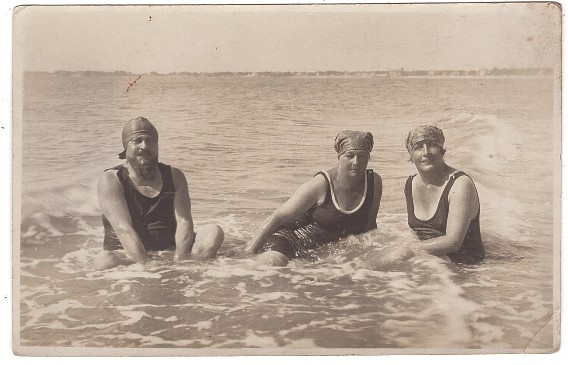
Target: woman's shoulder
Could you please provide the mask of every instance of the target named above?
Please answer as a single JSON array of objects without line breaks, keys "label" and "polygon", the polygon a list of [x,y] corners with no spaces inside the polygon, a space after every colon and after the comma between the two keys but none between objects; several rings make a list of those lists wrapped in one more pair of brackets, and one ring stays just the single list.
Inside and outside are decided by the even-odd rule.
[{"label": "woman's shoulder", "polygon": [[470,185],[468,184],[474,185],[473,180],[470,175],[463,171],[455,168],[451,167],[448,166],[447,175],[448,173],[448,180],[452,179],[450,178],[455,178],[454,185],[459,183],[461,185],[465,184],[466,185]]},{"label": "woman's shoulder", "polygon": [[367,171],[368,173],[372,173],[376,181],[378,178],[378,180],[382,180],[382,178],[380,174],[375,171],[371,169],[368,169]]},{"label": "woman's shoulder", "polygon": [[462,194],[466,195],[470,195],[476,192],[476,188],[472,178],[467,174],[460,170],[455,169],[449,176],[454,176],[455,180],[450,190],[450,194],[454,195],[456,194],[460,195]]},{"label": "woman's shoulder", "polygon": [[382,177],[377,172],[370,169],[368,169],[367,172],[368,174],[372,174],[373,178],[373,181],[375,190],[382,189]]},{"label": "woman's shoulder", "polygon": [[480,202],[476,187],[472,179],[466,173],[461,173],[456,178],[448,194],[448,199],[449,203],[455,206],[468,211],[472,218],[479,212]]},{"label": "woman's shoulder", "polygon": [[325,175],[329,173],[325,170],[321,170],[316,173],[312,178],[303,184],[305,186],[308,188],[320,190],[322,189],[326,189],[328,184],[328,179],[329,175]]},{"label": "woman's shoulder", "polygon": [[336,176],[338,171],[338,167],[332,167],[334,168],[327,169],[323,169],[319,171],[318,170],[318,174],[323,174],[329,176],[327,177],[332,177]]},{"label": "woman's shoulder", "polygon": [[318,173],[310,179],[302,184],[299,189],[295,192],[293,196],[302,200],[314,200],[314,202],[318,202],[322,201],[325,197],[327,193],[328,187],[327,179],[323,175]]}]

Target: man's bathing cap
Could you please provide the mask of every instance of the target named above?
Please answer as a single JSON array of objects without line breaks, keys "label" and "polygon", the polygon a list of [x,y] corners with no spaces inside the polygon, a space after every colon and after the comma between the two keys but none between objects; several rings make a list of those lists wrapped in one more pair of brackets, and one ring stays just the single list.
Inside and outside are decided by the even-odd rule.
[{"label": "man's bathing cap", "polygon": [[406,138],[406,147],[409,152],[412,152],[414,146],[419,142],[425,141],[429,141],[433,142],[443,148],[445,138],[441,129],[435,126],[428,125],[424,125],[414,129],[410,131]]},{"label": "man's bathing cap", "polygon": [[124,125],[122,132],[122,142],[124,150],[118,155],[120,159],[126,159],[126,147],[129,141],[135,137],[139,135],[152,135],[158,138],[158,133],[156,129],[149,120],[143,117],[138,117],[131,120]]},{"label": "man's bathing cap", "polygon": [[340,155],[348,151],[353,150],[359,150],[367,152],[369,155],[372,150],[374,142],[372,134],[368,132],[346,130],[341,132],[336,136],[334,146],[336,152]]}]

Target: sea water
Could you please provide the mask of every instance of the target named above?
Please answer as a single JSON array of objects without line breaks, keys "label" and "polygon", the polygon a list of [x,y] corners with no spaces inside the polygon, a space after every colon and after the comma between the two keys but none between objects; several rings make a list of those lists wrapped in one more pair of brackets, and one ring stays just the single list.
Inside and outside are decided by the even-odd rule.
[{"label": "sea water", "polygon": [[[26,346],[117,348],[274,349],[350,348],[369,349],[469,349],[516,351],[552,348],[553,282],[553,250],[554,206],[560,198],[554,192],[557,132],[554,122],[554,87],[553,78],[463,78],[277,77],[144,75],[127,90],[137,76],[86,76],[25,74],[23,89],[21,223],[17,275],[19,302],[19,345]],[[123,162],[116,157],[122,149],[120,133],[124,122],[138,116],[146,116],[159,129],[160,160],[181,169],[187,176],[196,228],[213,222],[223,227],[225,242],[213,260],[172,263],[172,252],[158,253],[146,267],[137,264],[98,272],[93,269],[93,259],[102,247],[103,230],[96,195],[97,180],[102,171]],[[318,171],[336,166],[333,138],[343,129],[370,130],[376,139],[369,166],[382,176],[383,192],[377,230],[320,249],[314,261],[293,260],[286,268],[258,266],[242,250],[266,217]],[[430,255],[417,256],[385,272],[363,269],[366,258],[380,250],[415,238],[407,225],[403,188],[406,177],[416,172],[403,145],[406,133],[417,125],[435,122],[446,134],[446,163],[469,174],[476,182],[481,204],[481,227],[487,253],[485,262],[478,266],[451,264]]]}]

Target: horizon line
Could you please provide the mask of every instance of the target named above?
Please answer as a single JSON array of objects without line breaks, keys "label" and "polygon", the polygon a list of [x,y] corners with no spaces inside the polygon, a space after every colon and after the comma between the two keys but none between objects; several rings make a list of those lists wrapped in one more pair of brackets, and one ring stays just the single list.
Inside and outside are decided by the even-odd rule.
[{"label": "horizon line", "polygon": [[117,73],[134,75],[143,74],[158,74],[162,75],[175,74],[265,74],[269,73],[274,74],[292,74],[335,73],[339,74],[360,73],[391,73],[398,72],[405,73],[428,72],[459,72],[486,71],[509,70],[515,70],[519,71],[524,70],[553,70],[553,67],[499,67],[465,68],[457,69],[453,68],[439,69],[419,69],[405,70],[403,67],[384,70],[316,70],[302,71],[296,70],[274,71],[265,70],[261,71],[208,71],[153,71],[137,72],[121,70],[106,71],[98,70],[57,70],[53,71],[37,70],[24,70],[23,73],[113,73]]}]

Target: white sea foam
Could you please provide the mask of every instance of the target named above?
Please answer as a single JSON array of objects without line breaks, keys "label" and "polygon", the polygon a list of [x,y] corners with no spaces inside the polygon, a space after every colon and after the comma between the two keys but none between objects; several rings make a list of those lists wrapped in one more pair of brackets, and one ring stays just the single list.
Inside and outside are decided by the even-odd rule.
[{"label": "white sea foam", "polygon": [[64,313],[66,309],[75,308],[87,308],[80,301],[71,299],[66,299],[59,302],[51,304],[41,307],[37,306],[31,311],[26,315],[31,318],[23,323],[22,328],[28,328],[38,323],[45,314],[53,314]]},{"label": "white sea foam", "polygon": [[313,349],[318,347],[316,343],[313,339],[302,338],[300,339],[295,340],[287,339],[285,340],[286,344],[284,346],[288,348],[296,348]]},{"label": "white sea foam", "polygon": [[272,336],[267,336],[257,335],[253,330],[246,330],[246,337],[242,341],[243,348],[244,347],[274,348],[278,347],[278,344]]},{"label": "white sea foam", "polygon": [[194,327],[201,331],[202,330],[209,329],[212,327],[213,323],[214,322],[207,320],[209,321],[200,321],[195,323],[189,324],[187,325],[190,327]]}]

